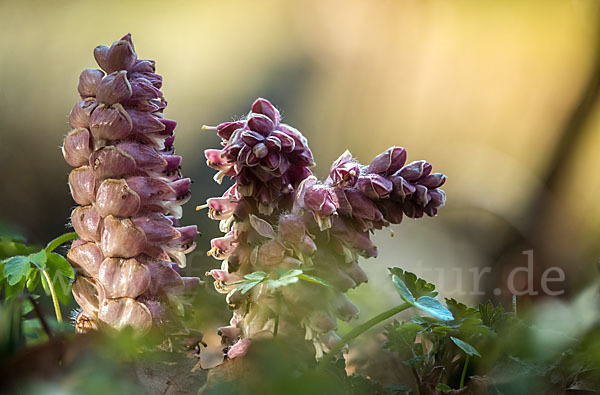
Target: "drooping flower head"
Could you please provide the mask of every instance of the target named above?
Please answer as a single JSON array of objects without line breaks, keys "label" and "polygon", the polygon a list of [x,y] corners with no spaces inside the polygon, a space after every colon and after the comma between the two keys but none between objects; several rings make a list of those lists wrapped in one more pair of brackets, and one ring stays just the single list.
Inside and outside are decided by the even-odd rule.
[{"label": "drooping flower head", "polygon": [[434,216],[445,201],[445,193],[438,188],[445,182],[445,175],[431,172],[431,165],[423,160],[405,165],[406,149],[394,146],[374,158],[368,166],[362,165],[347,151],[334,162],[325,181],[319,181],[308,168],[313,162],[306,140],[297,130],[280,123],[279,112],[266,100],[258,98],[246,120],[221,124],[215,128],[223,140],[223,150],[210,149],[205,152],[209,165],[219,171],[216,178],[219,182],[228,175],[235,183],[222,197],[208,199],[209,217],[222,222],[220,228],[227,235],[213,240],[209,254],[222,261],[221,269],[210,271],[218,291],[227,294],[227,301],[233,312],[230,326],[219,328],[230,359],[243,355],[254,338],[278,332],[293,336],[301,336],[313,343],[318,359],[338,341],[337,319],[348,320],[358,315],[358,309],[345,295],[346,291],[366,281],[367,276],[358,263],[360,257],[376,257],[378,252],[370,237],[375,230],[400,223],[403,217],[419,218],[425,214]]},{"label": "drooping flower head", "polygon": [[152,327],[179,326],[173,305],[182,306],[178,297],[199,283],[199,278],[182,278],[177,271],[186,264],[186,254],[195,248],[196,226],[179,227],[178,220],[182,215],[182,205],[190,199],[190,179],[182,177],[180,169],[181,157],[173,154],[175,121],[164,118],[163,111],[167,104],[161,91],[162,77],[155,73],[155,61],[138,59],[130,34],[109,46],[97,46],[93,54],[101,69],[86,69],[80,75],[78,89],[81,99],[72,110],[68,121],[72,129],[65,138],[62,149],[66,162],[75,168],[69,175],[69,186],[74,200],[79,206],[72,211],[71,223],[80,238],[73,243],[67,257],[79,274],[72,288],[75,299],[82,309],[75,323],[78,329],[105,327],[121,328],[130,325],[143,334]]}]

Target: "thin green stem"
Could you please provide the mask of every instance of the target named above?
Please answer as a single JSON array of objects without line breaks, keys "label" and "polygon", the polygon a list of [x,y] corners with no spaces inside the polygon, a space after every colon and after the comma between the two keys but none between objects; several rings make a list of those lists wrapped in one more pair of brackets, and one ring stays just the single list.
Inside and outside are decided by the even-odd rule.
[{"label": "thin green stem", "polygon": [[274,327],[273,336],[276,337],[278,333],[279,321],[279,313],[275,318]]},{"label": "thin green stem", "polygon": [[324,357],[319,364],[320,368],[327,366],[329,363],[341,350],[347,344],[363,333],[385,320],[413,306],[409,303],[405,303],[384,312],[374,317],[353,329],[347,334],[336,344],[329,351]]},{"label": "thin green stem", "polygon": [[72,233],[67,233],[60,236],[56,238],[49,243],[45,249],[47,254],[51,252],[61,245],[67,242],[78,238],[78,236],[76,232],[70,232]]},{"label": "thin green stem", "polygon": [[461,376],[459,387],[459,388],[463,388],[464,386],[465,379],[468,366],[470,359],[470,355],[467,355],[465,361]]},{"label": "thin green stem", "polygon": [[57,320],[60,324],[63,322],[58,299],[56,293],[54,286],[47,271],[43,268],[41,271],[47,283],[50,290],[51,295]]}]

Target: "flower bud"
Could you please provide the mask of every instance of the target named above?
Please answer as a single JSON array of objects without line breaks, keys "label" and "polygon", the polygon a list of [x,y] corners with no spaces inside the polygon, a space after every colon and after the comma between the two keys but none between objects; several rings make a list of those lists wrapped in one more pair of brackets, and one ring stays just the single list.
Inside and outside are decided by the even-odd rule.
[{"label": "flower bud", "polygon": [[128,326],[132,327],[138,334],[143,334],[149,331],[152,325],[152,316],[150,310],[143,304],[131,298],[125,297],[114,299],[104,299],[101,304],[99,309],[98,316],[99,320],[118,330],[120,330]]},{"label": "flower bud", "polygon": [[90,119],[92,111],[96,108],[98,104],[95,98],[90,97],[80,101],[76,103],[71,112],[69,116],[69,123],[72,128],[88,128],[90,125]]},{"label": "flower bud", "polygon": [[356,183],[358,179],[360,171],[358,164],[352,157],[351,153],[349,151],[345,151],[332,165],[330,169],[330,178],[334,184],[342,188],[345,187],[353,187]]},{"label": "flower bud", "polygon": [[132,120],[128,114],[121,105],[117,103],[109,107],[102,104],[95,108],[90,117],[89,124],[90,130],[95,139],[100,140],[120,140],[128,137],[132,130]]},{"label": "flower bud", "polygon": [[96,96],[96,90],[98,85],[104,76],[104,72],[98,69],[85,69],[81,74],[79,78],[78,91],[80,95],[83,99]]},{"label": "flower bud", "polygon": [[89,131],[85,128],[78,128],[70,131],[64,140],[62,149],[63,155],[68,164],[73,167],[77,167],[89,164],[89,158],[93,150],[91,137]]},{"label": "flower bud", "polygon": [[388,198],[393,189],[393,185],[392,182],[381,176],[377,174],[367,174],[359,177],[357,183],[357,188],[366,196],[371,199],[383,199]]},{"label": "flower bud", "polygon": [[71,171],[69,175],[68,181],[71,194],[76,203],[83,205],[88,205],[94,202],[96,192],[96,179],[89,166],[82,166]]},{"label": "flower bud", "polygon": [[135,298],[145,292],[150,283],[151,278],[148,268],[134,259],[110,258],[106,258],[99,267],[98,279],[104,287],[106,292],[106,296],[110,298],[118,298],[122,297]]},{"label": "flower bud", "polygon": [[104,217],[111,215],[118,217],[130,217],[134,215],[139,211],[141,204],[139,195],[130,188],[124,179],[105,179],[100,185],[95,197],[96,207],[100,215]]},{"label": "flower bud", "polygon": [[101,80],[97,87],[96,97],[99,103],[103,103],[108,106],[128,100],[132,94],[132,89],[127,78],[127,72],[124,70],[119,71],[107,75]]},{"label": "flower bud", "polygon": [[373,174],[383,174],[385,175],[392,174],[399,170],[404,164],[406,160],[406,150],[402,147],[390,147],[388,150],[378,155],[372,160],[367,169],[367,172]]},{"label": "flower bud", "polygon": [[399,170],[398,174],[408,181],[415,181],[422,177],[428,176],[431,171],[432,167],[428,162],[422,160],[418,161],[412,162],[404,167],[400,170]]}]

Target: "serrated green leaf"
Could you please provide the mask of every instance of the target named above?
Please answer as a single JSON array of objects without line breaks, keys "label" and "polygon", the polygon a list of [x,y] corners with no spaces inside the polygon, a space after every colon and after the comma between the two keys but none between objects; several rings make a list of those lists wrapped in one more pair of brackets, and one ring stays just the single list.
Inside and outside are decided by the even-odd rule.
[{"label": "serrated green leaf", "polygon": [[501,323],[505,320],[506,316],[504,309],[502,305],[494,306],[491,301],[488,300],[486,303],[479,305],[479,313],[483,324],[492,329],[497,330]]},{"label": "serrated green leaf", "polygon": [[415,299],[412,293],[401,278],[394,274],[392,276],[392,281],[395,287],[403,300],[414,305]]},{"label": "serrated green leaf", "polygon": [[472,346],[470,344],[463,341],[457,338],[450,336],[451,340],[464,352],[468,355],[471,356],[476,356],[481,357],[480,353]]},{"label": "serrated green leaf", "polygon": [[478,317],[478,312],[476,308],[466,306],[465,304],[459,302],[452,298],[446,298],[445,302],[447,307],[452,313],[456,320],[463,320]]},{"label": "serrated green leaf", "polygon": [[13,286],[17,284],[22,280],[23,280],[29,269],[30,265],[28,258],[24,256],[15,256],[4,261],[4,275],[9,285]]},{"label": "serrated green leaf", "polygon": [[308,275],[304,273],[297,275],[299,279],[310,282],[322,285],[327,287],[331,287],[333,286],[326,281],[316,276],[310,275]]},{"label": "serrated green leaf", "polygon": [[32,254],[31,254],[27,257],[30,262],[40,269],[44,269],[46,267],[47,255],[45,250],[42,250],[36,253]]},{"label": "serrated green leaf", "polygon": [[439,383],[436,388],[439,390],[448,391],[452,390],[452,388],[446,384],[442,383]]},{"label": "serrated green leaf", "polygon": [[262,271],[258,271],[256,272],[250,273],[245,275],[244,278],[248,280],[250,280],[261,281],[267,277],[267,273],[266,273]]},{"label": "serrated green leaf", "polygon": [[48,267],[59,271],[65,276],[69,278],[74,279],[75,273],[72,267],[68,262],[62,255],[55,253],[49,253],[48,256],[47,263]]},{"label": "serrated green leaf", "polygon": [[400,324],[396,322],[387,328],[386,329],[386,338],[387,336],[386,348],[399,354],[400,358],[405,359],[413,357],[413,349],[417,334],[423,330],[423,327],[415,323],[409,322]]},{"label": "serrated green leaf", "polygon": [[444,321],[449,321],[454,319],[452,313],[438,301],[438,300],[428,296],[421,296],[414,304],[415,307],[420,309],[429,313],[435,317],[440,319]]},{"label": "serrated green leaf", "polygon": [[422,296],[436,297],[438,294],[435,290],[435,286],[432,284],[418,277],[414,274],[403,270],[399,268],[389,268],[390,273],[397,276],[404,284],[409,291],[413,298],[417,299]]}]

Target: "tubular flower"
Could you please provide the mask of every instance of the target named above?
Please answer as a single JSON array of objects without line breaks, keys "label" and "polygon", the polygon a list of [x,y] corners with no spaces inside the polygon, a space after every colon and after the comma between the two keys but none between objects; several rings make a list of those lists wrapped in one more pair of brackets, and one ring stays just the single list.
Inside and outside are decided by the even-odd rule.
[{"label": "tubular flower", "polygon": [[153,327],[179,326],[179,322],[173,304],[180,312],[183,305],[179,297],[199,284],[199,279],[181,277],[177,269],[186,265],[186,255],[195,248],[196,226],[179,227],[178,220],[182,214],[182,205],[190,199],[190,179],[182,177],[180,170],[181,157],[173,155],[175,121],[164,118],[162,113],[167,104],[161,91],[162,77],[155,73],[154,61],[138,59],[129,34],[110,46],[97,46],[93,54],[101,69],[86,69],[80,75],[78,89],[81,99],[74,107],[69,118],[72,129],[64,139],[62,151],[67,163],[75,168],[69,175],[69,186],[74,200],[78,205],[71,214],[72,225],[80,238],[73,242],[67,258],[79,273],[72,289],[75,299],[82,309],[76,319],[76,329],[83,332],[90,328],[109,327],[118,329],[130,325],[142,334]]},{"label": "tubular flower", "polygon": [[341,339],[336,335],[337,319],[350,320],[358,315],[358,309],[344,293],[367,280],[367,276],[358,263],[360,257],[377,257],[377,248],[369,238],[375,230],[401,222],[403,214],[416,219],[426,214],[433,216],[444,203],[446,194],[438,188],[445,182],[445,175],[431,172],[431,165],[423,160],[405,165],[406,149],[394,146],[376,157],[366,166],[357,162],[348,151],[332,164],[329,177],[321,183],[308,169],[313,163],[306,139],[295,129],[280,123],[279,112],[266,100],[257,98],[246,120],[221,124],[215,128],[223,140],[223,150],[208,149],[205,153],[209,165],[219,171],[216,178],[219,182],[227,175],[236,182],[223,196],[208,200],[209,215],[213,219],[221,221],[221,229],[226,235],[212,241],[210,255],[222,261],[220,269],[209,272],[215,280],[215,289],[224,294],[233,314],[230,325],[219,329],[229,358],[243,356],[254,338],[275,333],[302,337],[313,343],[318,359]]}]

